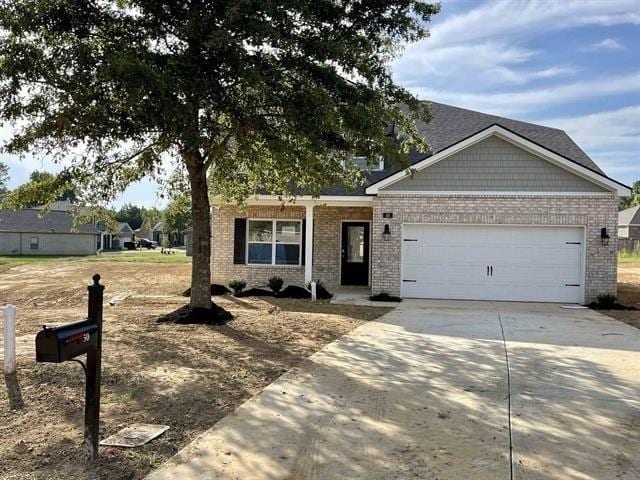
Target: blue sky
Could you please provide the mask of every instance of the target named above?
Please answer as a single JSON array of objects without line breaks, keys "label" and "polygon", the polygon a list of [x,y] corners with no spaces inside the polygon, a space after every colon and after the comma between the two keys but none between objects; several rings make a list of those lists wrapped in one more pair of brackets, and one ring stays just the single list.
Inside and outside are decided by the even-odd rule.
[{"label": "blue sky", "polygon": [[[608,175],[627,184],[640,179],[640,0],[443,0],[442,12],[432,21],[430,38],[408,47],[392,66],[395,79],[422,99],[431,100],[564,129],[591,156]],[[55,166],[46,160],[30,158],[20,161],[14,158],[0,156],[10,167],[11,187],[23,183],[33,169],[56,170]],[[131,202],[148,206],[163,205],[156,197],[156,186],[150,181],[131,186],[116,204]]]}]

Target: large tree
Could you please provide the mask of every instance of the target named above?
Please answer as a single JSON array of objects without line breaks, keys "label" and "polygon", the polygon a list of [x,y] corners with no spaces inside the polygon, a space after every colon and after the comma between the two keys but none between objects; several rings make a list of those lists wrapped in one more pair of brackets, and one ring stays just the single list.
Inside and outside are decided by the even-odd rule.
[{"label": "large tree", "polygon": [[123,222],[127,222],[131,228],[135,230],[141,226],[144,219],[144,209],[135,205],[129,203],[123,205],[115,214],[117,221]]},{"label": "large tree", "polygon": [[0,201],[1,203],[8,192],[8,186],[7,186],[9,179],[9,170],[7,165],[0,161]]},{"label": "large tree", "polygon": [[[359,180],[354,169],[344,170],[343,160],[353,154],[403,163],[411,147],[426,147],[415,131],[414,120],[428,118],[427,108],[392,79],[389,63],[405,44],[427,36],[426,24],[440,7],[420,0],[215,0],[99,0],[0,0],[0,117],[20,127],[5,147],[10,153],[41,152],[67,165],[65,170],[101,201],[113,200],[125,186],[146,176],[158,179],[171,161],[184,170],[190,187],[193,227],[192,307],[211,308],[210,284],[210,219],[209,182],[222,197],[242,201],[257,189],[286,197],[302,190],[316,195],[324,185],[340,181],[352,185]],[[388,135],[390,124],[402,135]]]},{"label": "large tree", "polygon": [[620,210],[624,209],[638,205],[640,205],[640,180],[636,180],[633,184],[631,191],[631,195],[628,197],[624,197],[620,199]]},{"label": "large tree", "polygon": [[[75,203],[78,199],[78,193],[71,182],[68,182],[59,192],[56,197],[56,200],[64,200],[69,201]],[[54,182],[56,178],[56,174],[44,171],[34,170],[30,175],[30,181],[35,182],[41,184],[48,182]]]},{"label": "large tree", "polygon": [[163,225],[165,234],[172,233],[180,234],[192,224],[191,207],[191,200],[189,194],[183,192],[172,195],[163,213]]}]

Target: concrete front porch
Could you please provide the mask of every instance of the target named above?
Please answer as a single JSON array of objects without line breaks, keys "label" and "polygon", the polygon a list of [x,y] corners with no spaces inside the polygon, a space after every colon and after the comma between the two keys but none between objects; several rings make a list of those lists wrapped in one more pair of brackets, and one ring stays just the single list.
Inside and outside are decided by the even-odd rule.
[{"label": "concrete front porch", "polygon": [[[352,197],[310,198],[297,198],[295,202],[285,203],[280,199],[257,197],[251,200],[242,208],[232,204],[214,205],[212,216],[212,274],[214,283],[226,284],[230,279],[243,279],[251,286],[264,286],[270,277],[277,276],[282,278],[285,284],[301,286],[312,280],[319,281],[331,292],[342,286],[343,226],[350,223],[365,224],[368,234],[367,269],[364,273],[364,282],[371,286],[372,248],[372,197]],[[280,266],[275,261],[271,264],[252,264],[247,255],[237,255],[237,235],[238,221],[248,222],[266,220],[277,222],[290,220],[300,222],[301,241],[299,262]],[[243,240],[246,248],[248,234]]]}]

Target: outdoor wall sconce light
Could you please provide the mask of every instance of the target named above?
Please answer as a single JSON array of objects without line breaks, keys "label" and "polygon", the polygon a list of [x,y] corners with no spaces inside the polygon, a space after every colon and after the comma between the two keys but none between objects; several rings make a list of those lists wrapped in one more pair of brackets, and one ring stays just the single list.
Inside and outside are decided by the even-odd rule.
[{"label": "outdoor wall sconce light", "polygon": [[385,241],[389,241],[391,237],[391,234],[389,224],[385,224],[383,234],[383,240]]},{"label": "outdoor wall sconce light", "polygon": [[607,231],[606,227],[602,227],[604,228],[601,228],[601,233],[600,238],[601,236],[601,242],[603,246],[607,246],[609,243],[610,236],[609,235],[607,232]]}]

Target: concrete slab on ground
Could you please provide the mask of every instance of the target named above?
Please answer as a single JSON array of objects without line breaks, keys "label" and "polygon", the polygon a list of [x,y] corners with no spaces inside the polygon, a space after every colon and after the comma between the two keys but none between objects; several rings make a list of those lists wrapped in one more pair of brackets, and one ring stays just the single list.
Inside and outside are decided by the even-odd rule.
[{"label": "concrete slab on ground", "polygon": [[[509,478],[511,468],[516,479],[640,479],[640,331],[590,310],[568,310],[552,304],[404,300],[394,311],[357,329],[323,349],[299,367],[287,373],[189,445],[165,465],[148,476],[148,480],[233,479],[486,479]],[[510,439],[513,445],[513,464],[509,457]]]}]

